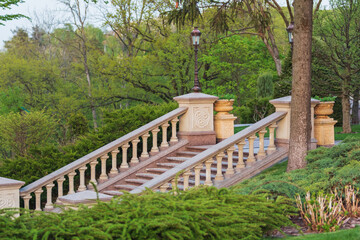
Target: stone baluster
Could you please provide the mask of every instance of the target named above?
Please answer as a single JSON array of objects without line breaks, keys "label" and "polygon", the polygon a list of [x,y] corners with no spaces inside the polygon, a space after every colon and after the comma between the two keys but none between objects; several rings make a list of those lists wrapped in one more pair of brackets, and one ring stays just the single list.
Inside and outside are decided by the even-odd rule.
[{"label": "stone baluster", "polygon": [[85,179],[85,172],[87,168],[85,164],[84,166],[83,166],[79,168],[80,178],[80,184],[78,188],[78,192],[84,191],[86,190]]},{"label": "stone baluster", "polygon": [[167,190],[169,186],[169,185],[170,184],[166,183],[160,186],[160,192],[165,193]]},{"label": "stone baluster", "polygon": [[255,133],[254,135],[249,137],[248,139],[249,143],[249,154],[247,159],[247,163],[252,163],[256,161],[254,154],[254,142],[256,138],[256,137]]},{"label": "stone baluster", "polygon": [[150,136],[151,135],[147,133],[143,135],[142,136],[143,146],[143,150],[141,156],[140,155],[141,159],[141,160],[145,160],[145,159],[149,158],[149,156],[147,148],[147,140]]},{"label": "stone baluster", "polygon": [[41,187],[40,189],[36,190],[35,193],[35,210],[37,211],[41,211],[41,194],[43,191]]},{"label": "stone baluster", "polygon": [[116,176],[119,172],[117,168],[117,154],[120,152],[117,148],[111,151],[112,159],[112,167],[110,171],[109,176],[112,177]]},{"label": "stone baluster", "polygon": [[245,139],[241,140],[238,144],[237,142],[238,148],[238,162],[236,166],[236,170],[239,171],[240,169],[245,168],[245,166],[243,156],[243,151],[244,147],[246,144]]},{"label": "stone baluster", "polygon": [[173,144],[178,142],[177,134],[176,129],[178,120],[179,122],[178,118],[174,118],[176,119],[171,120],[172,131],[172,135],[170,140],[170,144]]},{"label": "stone baluster", "polygon": [[130,163],[133,164],[139,163],[139,160],[137,156],[137,148],[138,144],[140,141],[139,139],[136,139],[132,140],[132,157]]},{"label": "stone baluster", "polygon": [[99,178],[99,182],[101,183],[107,180],[108,178],[108,176],[106,172],[106,160],[110,157],[106,154],[100,157],[101,163],[101,173]]},{"label": "stone baluster", "polygon": [[267,130],[266,129],[262,129],[258,134],[259,134],[259,150],[257,154],[257,159],[260,160],[266,157],[266,154],[264,148],[264,136],[266,132],[267,134]]},{"label": "stone baluster", "polygon": [[275,123],[269,126],[269,144],[267,150],[267,154],[270,154],[276,151],[275,140],[275,129],[278,127]]},{"label": "stone baluster", "polygon": [[[98,164],[98,160],[93,160],[95,161],[90,162],[91,172],[90,182],[91,182],[96,185],[97,185],[96,176],[96,165]],[[91,186],[89,185],[91,189],[92,185]]]},{"label": "stone baluster", "polygon": [[64,179],[66,178],[62,177],[58,179],[57,178],[58,192],[57,201],[55,202],[59,203],[59,200],[58,199],[63,196],[63,182],[66,180]]},{"label": "stone baluster", "polygon": [[228,165],[225,175],[227,177],[231,177],[235,172],[233,166],[233,152],[235,151],[235,147],[233,146],[228,149],[227,150]]},{"label": "stone baluster", "polygon": [[51,210],[53,209],[52,196],[52,188],[55,186],[52,182],[51,184],[46,185],[47,197],[47,202],[45,206],[45,210]]},{"label": "stone baluster", "polygon": [[29,209],[29,202],[32,197],[31,194],[29,194],[27,195],[22,197],[24,201],[24,207],[25,209]]},{"label": "stone baluster", "polygon": [[170,125],[167,123],[166,123],[161,126],[162,130],[162,142],[160,146],[161,148],[165,148],[169,147],[169,145],[167,139],[167,129]]},{"label": "stone baluster", "polygon": [[217,173],[215,177],[215,181],[220,181],[224,179],[222,172],[222,160],[225,155],[222,151],[221,153],[217,154],[216,158],[217,164]]},{"label": "stone baluster", "polygon": [[[177,180],[176,182],[174,178],[171,182],[172,190],[177,190]],[[176,191],[174,194],[176,195]]]},{"label": "stone baluster", "polygon": [[191,172],[189,169],[187,172],[186,170],[183,174],[184,184],[184,191],[188,189],[189,187],[189,178],[191,174]]},{"label": "stone baluster", "polygon": [[122,162],[120,168],[121,169],[125,169],[129,168],[129,165],[127,161],[127,149],[131,146],[128,144],[126,144],[121,147],[122,149]]},{"label": "stone baluster", "polygon": [[203,166],[202,162],[201,164],[197,165],[197,167],[196,165],[194,169],[195,175],[195,186],[199,186],[200,184],[200,171],[202,170]]},{"label": "stone baluster", "polygon": [[210,159],[209,159],[205,161],[206,173],[206,179],[204,185],[211,186],[213,185],[211,178],[211,166],[214,161],[211,157]]},{"label": "stone baluster", "polygon": [[151,131],[153,136],[152,135],[153,139],[153,145],[150,153],[155,153],[159,152],[159,149],[157,145],[157,133],[160,131],[158,127],[157,127]]},{"label": "stone baluster", "polygon": [[73,194],[75,193],[74,188],[74,177],[76,174],[75,170],[74,172],[70,172],[68,175],[69,181],[69,190],[68,194]]}]

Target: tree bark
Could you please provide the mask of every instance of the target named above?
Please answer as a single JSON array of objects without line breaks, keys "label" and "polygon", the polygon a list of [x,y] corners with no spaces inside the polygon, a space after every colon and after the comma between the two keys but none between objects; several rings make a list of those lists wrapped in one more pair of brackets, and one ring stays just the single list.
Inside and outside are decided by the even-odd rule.
[{"label": "tree bark", "polygon": [[343,121],[342,126],[343,130],[342,133],[351,133],[351,127],[350,123],[351,119],[350,110],[350,92],[349,87],[350,77],[349,75],[344,79],[343,83],[342,92],[342,105]]},{"label": "tree bark", "polygon": [[310,144],[311,136],[311,64],[312,25],[312,20],[313,0],[294,0],[294,44],[292,61],[293,63],[291,113],[290,128],[289,157],[287,171],[303,168],[307,165],[305,159]]},{"label": "tree bark", "polygon": [[360,89],[358,88],[356,88],[353,95],[353,99],[352,114],[352,124],[356,125],[359,124],[359,93]]}]

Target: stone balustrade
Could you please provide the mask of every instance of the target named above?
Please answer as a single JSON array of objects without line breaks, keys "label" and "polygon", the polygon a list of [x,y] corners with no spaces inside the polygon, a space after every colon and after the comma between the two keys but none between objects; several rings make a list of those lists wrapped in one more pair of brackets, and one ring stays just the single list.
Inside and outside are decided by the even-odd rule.
[{"label": "stone balustrade", "polygon": [[[134,189],[129,193],[139,193],[148,188],[163,192],[167,191],[170,187],[177,188],[177,184],[176,175],[180,174],[178,180],[183,182],[183,190],[189,189],[190,176],[193,176],[194,182],[194,186],[198,186],[202,184],[210,186],[215,185],[219,182],[231,177],[245,167],[253,164],[257,161],[261,161],[266,155],[276,151],[275,140],[275,130],[278,126],[277,123],[285,117],[288,113],[279,111],[274,113],[249,127],[230,137],[204,151],[153,179]],[[269,128],[269,143],[267,147],[267,151],[265,151],[264,136],[267,131]],[[259,149],[256,156],[254,150],[254,140],[259,137]],[[246,161],[244,161],[244,148],[247,139],[249,150]],[[205,182],[200,182],[201,171],[205,172]],[[216,175],[212,178],[212,166],[216,164]],[[234,153],[237,148],[237,162],[234,169]],[[227,164],[223,164],[223,160],[227,160]]]},{"label": "stone balustrade", "polygon": [[[51,211],[54,207],[54,195],[58,198],[67,195],[93,188],[92,184],[96,185],[102,183],[133,166],[142,161],[159,152],[159,150],[164,149],[178,142],[177,129],[178,117],[186,113],[187,107],[180,107],[165,115],[114,141],[104,146],[58,170],[20,189],[20,195],[24,201],[24,208],[29,209],[42,210],[44,204],[41,200],[42,193],[46,190],[46,202],[44,210]],[[158,145],[158,134],[162,129],[162,137],[160,147]],[[99,177],[96,176],[96,165],[100,165],[101,172]],[[142,153],[138,157],[138,146],[141,141],[142,147]],[[152,142],[151,150],[149,153],[148,140],[151,136]],[[30,200],[35,196],[35,202],[34,206],[30,206]],[[107,170],[107,164],[111,162],[111,169]],[[168,130],[171,134],[170,142],[168,140]],[[85,176],[90,176],[90,179],[85,179]],[[61,204],[58,200],[55,203]],[[58,191],[55,192],[54,186]],[[130,159],[129,152],[132,155]]]}]

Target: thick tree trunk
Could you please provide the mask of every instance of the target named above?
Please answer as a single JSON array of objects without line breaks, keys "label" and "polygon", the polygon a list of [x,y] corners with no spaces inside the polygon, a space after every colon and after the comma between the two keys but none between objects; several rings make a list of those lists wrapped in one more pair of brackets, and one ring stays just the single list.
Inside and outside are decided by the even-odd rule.
[{"label": "thick tree trunk", "polygon": [[352,115],[352,124],[356,125],[359,124],[359,93],[360,89],[358,88],[356,88],[355,92],[354,90],[353,98]]},{"label": "thick tree trunk", "polygon": [[290,128],[289,158],[287,171],[303,168],[307,165],[305,159],[306,156],[311,137],[311,92],[311,54],[312,32],[312,20],[313,0],[294,0],[294,41],[293,56],[292,61],[293,63],[292,86],[291,117]]}]

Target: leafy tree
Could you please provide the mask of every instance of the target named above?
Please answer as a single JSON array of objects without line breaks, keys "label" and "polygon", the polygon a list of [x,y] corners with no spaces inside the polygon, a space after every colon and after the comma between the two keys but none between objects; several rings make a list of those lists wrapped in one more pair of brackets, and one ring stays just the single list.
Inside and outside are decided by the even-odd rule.
[{"label": "leafy tree", "polygon": [[31,146],[38,145],[49,141],[53,137],[55,124],[54,120],[49,116],[42,111],[33,111],[28,113],[10,113],[6,115],[0,116],[0,136],[1,146],[6,149],[14,155],[25,156],[28,154],[28,151]]},{"label": "leafy tree", "polygon": [[335,0],[330,2],[331,10],[327,11],[322,11],[316,22],[317,23],[316,34],[320,36],[327,49],[323,57],[327,60],[325,62],[334,72],[335,76],[337,76],[337,84],[341,86],[342,113],[343,117],[343,132],[347,133],[351,132],[350,121],[350,98],[353,89],[358,87],[357,81],[358,79],[357,74],[360,70],[359,58],[360,54],[359,48],[360,44],[360,34],[359,30],[360,14],[360,2],[356,0]]},{"label": "leafy tree", "polygon": [[266,72],[262,74],[257,78],[257,96],[260,97],[272,97],[274,93],[273,79],[273,75],[271,73],[267,72]]},{"label": "leafy tree", "polygon": [[[15,5],[16,7],[19,3],[23,3],[25,1],[21,0],[1,0],[0,3],[0,9],[5,10],[10,9]],[[14,19],[25,18],[29,18],[21,14],[7,14],[5,15],[0,15],[0,25],[4,25],[4,22],[9,21]]]}]

